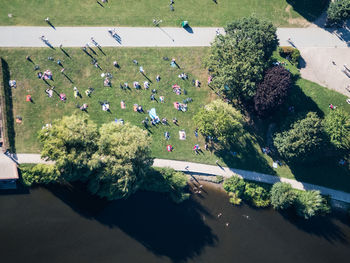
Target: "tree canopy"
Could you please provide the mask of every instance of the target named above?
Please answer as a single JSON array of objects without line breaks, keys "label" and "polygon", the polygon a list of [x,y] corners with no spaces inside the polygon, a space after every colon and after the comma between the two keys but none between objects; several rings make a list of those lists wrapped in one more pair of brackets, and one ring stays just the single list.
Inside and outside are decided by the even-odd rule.
[{"label": "tree canopy", "polygon": [[65,178],[67,181],[86,180],[90,174],[90,170],[88,167],[88,162],[97,149],[98,130],[96,125],[85,117],[74,115],[70,116],[66,116],[59,120],[54,121],[51,125],[44,126],[39,133],[39,139],[42,144],[41,157],[54,161],[57,168]]},{"label": "tree canopy", "polygon": [[266,117],[273,113],[274,110],[284,102],[286,98],[291,85],[291,73],[282,66],[277,66],[271,68],[267,70],[265,74],[264,79],[258,86],[256,94],[254,98],[255,109],[258,115],[262,117]]},{"label": "tree canopy", "polygon": [[315,159],[317,155],[317,151],[321,148],[324,138],[324,133],[321,119],[317,115],[315,112],[309,112],[304,119],[298,120],[291,125],[290,129],[281,133],[277,133],[274,138],[274,144],[278,151],[286,160],[294,162],[298,162]]},{"label": "tree canopy", "polygon": [[225,144],[231,142],[236,139],[243,134],[243,118],[242,114],[230,105],[220,100],[215,100],[207,105],[203,108],[199,110],[197,114],[194,117],[194,122],[197,127],[199,132],[206,136],[210,136],[217,139]]},{"label": "tree canopy", "polygon": [[93,175],[90,181],[88,187],[91,192],[101,197],[105,197],[109,199],[116,199],[125,198],[136,191],[144,179],[149,169],[153,162],[149,146],[150,142],[147,132],[137,127],[127,123],[124,125],[112,122],[103,125],[100,129],[100,136],[97,142],[98,149],[89,162],[89,168],[93,171]]},{"label": "tree canopy", "polygon": [[346,112],[343,110],[339,109],[335,109],[330,112],[325,118],[324,122],[325,130],[330,139],[331,143],[332,143],[339,149],[347,150],[350,149],[350,115]]},{"label": "tree canopy", "polygon": [[212,73],[212,79],[211,86],[216,92],[224,94],[228,99],[249,99],[255,95],[257,84],[262,80],[264,70],[269,66],[267,62],[272,53],[276,48],[278,43],[276,33],[276,28],[269,22],[253,17],[249,17],[236,20],[225,28],[226,35],[219,35],[214,41],[211,46],[211,53],[208,59],[207,64]]}]

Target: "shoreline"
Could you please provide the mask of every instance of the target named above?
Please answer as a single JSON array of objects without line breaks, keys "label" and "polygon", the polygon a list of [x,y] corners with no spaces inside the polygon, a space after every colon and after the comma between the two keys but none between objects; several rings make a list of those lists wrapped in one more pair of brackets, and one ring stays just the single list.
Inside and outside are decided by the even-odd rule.
[{"label": "shoreline", "polygon": [[[188,183],[191,183],[198,179],[199,182],[203,182],[206,184],[210,187],[215,187],[217,191],[218,190],[222,190],[223,191],[227,194],[223,187],[222,182],[218,182],[216,176],[206,175],[202,175],[190,174],[184,173],[187,175],[188,179]],[[350,204],[348,203],[337,200],[331,198],[331,202],[330,204],[332,209],[331,213],[336,212],[341,212],[347,214],[350,208]],[[194,193],[190,192],[192,193],[190,194],[196,194]]]}]

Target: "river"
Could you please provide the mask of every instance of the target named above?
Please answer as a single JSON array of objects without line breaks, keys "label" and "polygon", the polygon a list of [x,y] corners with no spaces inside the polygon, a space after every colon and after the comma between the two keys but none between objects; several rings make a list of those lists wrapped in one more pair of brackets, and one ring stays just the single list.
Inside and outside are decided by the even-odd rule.
[{"label": "river", "polygon": [[180,205],[174,204],[161,194],[141,192],[124,201],[107,202],[90,196],[80,189],[57,187],[37,187],[15,194],[0,194],[0,262],[6,263],[19,262],[51,263],[90,262],[146,263],[161,262],[206,262],[221,263],[276,262],[291,263],[350,262],[350,220],[344,216],[337,215],[306,221],[298,218],[291,213],[283,215],[270,209],[262,210],[252,208],[246,205],[234,207],[228,203],[227,195],[215,186],[205,185],[201,195],[194,195],[191,199]]}]

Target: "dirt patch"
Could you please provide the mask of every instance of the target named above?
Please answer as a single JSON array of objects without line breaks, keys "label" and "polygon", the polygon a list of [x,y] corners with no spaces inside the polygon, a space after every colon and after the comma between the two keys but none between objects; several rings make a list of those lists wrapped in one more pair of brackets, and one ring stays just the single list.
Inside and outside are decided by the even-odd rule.
[{"label": "dirt patch", "polygon": [[285,7],[285,12],[288,14],[289,18],[287,20],[290,25],[294,25],[304,27],[308,27],[313,24],[309,22],[305,19],[303,18],[293,18],[291,12],[292,6],[288,4],[286,8]]}]

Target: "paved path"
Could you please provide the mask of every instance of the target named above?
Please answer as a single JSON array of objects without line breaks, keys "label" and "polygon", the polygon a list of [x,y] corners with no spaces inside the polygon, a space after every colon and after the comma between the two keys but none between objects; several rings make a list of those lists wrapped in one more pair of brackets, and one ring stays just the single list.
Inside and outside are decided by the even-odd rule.
[{"label": "paved path", "polygon": [[[249,171],[231,168],[223,167],[215,165],[208,165],[204,164],[181,161],[170,160],[162,159],[154,159],[154,167],[170,167],[176,170],[185,172],[193,174],[204,175],[220,175],[225,177],[238,176],[245,179],[260,182],[272,184],[276,182],[286,182],[291,184],[293,188],[303,190],[318,190],[324,195],[330,195],[333,199],[344,202],[350,203],[350,193],[348,193],[328,188],[310,184],[301,182],[294,180],[260,173]],[[18,154],[13,157],[19,164],[24,163],[48,163],[41,159],[39,154]]]},{"label": "paved path", "polygon": [[[39,38],[44,35],[52,46],[57,47],[61,44],[66,47],[80,47],[91,42],[91,36],[102,46],[145,47],[155,47],[196,46],[209,46],[215,35],[216,28],[207,28],[203,27],[197,28],[192,28],[193,32],[189,32],[181,28],[167,27],[147,27],[142,28],[132,27],[123,27],[117,28],[117,33],[120,38],[120,43],[111,37],[107,31],[109,27],[57,27],[55,31],[52,27],[22,27],[0,26],[0,47],[42,47],[46,46]],[[281,45],[290,45],[287,41],[289,37],[298,48],[307,47],[347,47],[350,39],[350,34],[346,31],[341,31],[333,33],[317,27],[315,28],[278,28],[277,33]],[[222,27],[219,31],[223,32]]]}]

